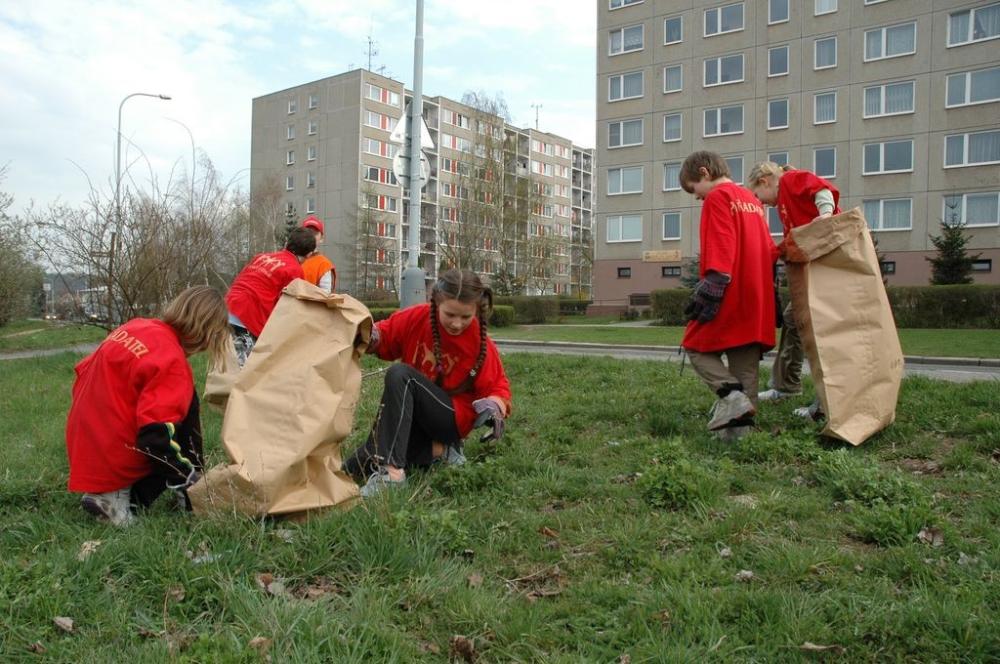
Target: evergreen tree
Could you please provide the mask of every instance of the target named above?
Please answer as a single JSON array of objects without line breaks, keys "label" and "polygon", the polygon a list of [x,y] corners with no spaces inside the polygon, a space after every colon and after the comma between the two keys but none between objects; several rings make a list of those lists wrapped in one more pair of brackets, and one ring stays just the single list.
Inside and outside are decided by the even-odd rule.
[{"label": "evergreen tree", "polygon": [[283,247],[287,244],[290,233],[299,226],[298,216],[294,205],[291,205],[286,208],[285,221],[285,225],[283,230],[282,237],[279,238],[281,247]]},{"label": "evergreen tree", "polygon": [[971,271],[973,262],[979,258],[979,253],[971,257],[966,250],[970,238],[962,232],[961,224],[942,222],[942,233],[938,236],[930,236],[930,240],[938,252],[936,256],[927,258],[932,266],[932,275],[930,281],[931,285],[965,284],[972,283]]},{"label": "evergreen tree", "polygon": [[696,287],[700,279],[700,253],[685,261],[682,266],[682,274],[680,279],[682,286],[692,289]]}]

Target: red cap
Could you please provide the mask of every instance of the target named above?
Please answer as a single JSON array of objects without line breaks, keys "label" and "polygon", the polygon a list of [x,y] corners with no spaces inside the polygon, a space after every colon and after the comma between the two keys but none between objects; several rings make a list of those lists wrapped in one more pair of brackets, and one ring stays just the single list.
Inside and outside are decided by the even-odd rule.
[{"label": "red cap", "polygon": [[324,223],[320,219],[313,215],[310,215],[303,220],[301,224],[302,228],[309,228],[317,231],[322,234],[325,234],[324,227]]}]

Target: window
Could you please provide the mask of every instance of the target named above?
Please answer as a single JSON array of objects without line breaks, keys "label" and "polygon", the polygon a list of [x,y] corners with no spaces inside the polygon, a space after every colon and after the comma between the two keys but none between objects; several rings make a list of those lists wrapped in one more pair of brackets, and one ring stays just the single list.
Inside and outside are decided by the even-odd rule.
[{"label": "window", "polygon": [[867,119],[877,117],[914,113],[914,100],[915,88],[913,80],[906,82],[873,86],[864,89],[864,108],[863,117]]},{"label": "window", "polygon": [[398,148],[395,144],[366,137],[363,141],[363,146],[364,152],[380,156],[392,158],[396,155]]},{"label": "window", "polygon": [[884,275],[892,275],[896,273],[896,261],[880,261],[880,272]]},{"label": "window", "polygon": [[768,49],[768,76],[773,77],[785,75],[789,74],[789,45],[784,45]]},{"label": "window", "polygon": [[642,240],[642,215],[618,215],[607,217],[607,242],[630,242]]},{"label": "window", "polygon": [[704,10],[704,36],[706,37],[744,30],[744,7],[742,2]]},{"label": "window", "polygon": [[663,141],[668,142],[680,141],[682,138],[682,113],[675,113],[673,114],[668,114],[664,116]]},{"label": "window", "polygon": [[305,200],[306,213],[311,214],[316,212],[315,198],[311,197],[307,197]]},{"label": "window", "polygon": [[814,70],[832,68],[837,66],[837,38],[835,36],[818,39],[814,41]]},{"label": "window", "polygon": [[865,39],[865,53],[864,58],[865,62],[902,56],[915,53],[916,45],[916,22],[866,31],[864,35]]},{"label": "window", "polygon": [[683,41],[683,17],[678,16],[665,19],[664,24],[664,45],[676,44]]},{"label": "window", "polygon": [[913,168],[913,139],[865,144],[863,148],[863,175],[875,175],[893,173],[911,172]]},{"label": "window", "polygon": [[945,136],[945,168],[1000,163],[1000,131],[980,132]]},{"label": "window", "polygon": [[316,178],[314,172],[307,172],[307,181],[306,188],[315,188],[316,182]]},{"label": "window", "polygon": [[393,212],[398,211],[398,200],[392,197],[381,195],[370,194],[366,196],[365,207]]},{"label": "window", "polygon": [[1000,101],[1000,67],[984,70],[964,72],[948,75],[947,80],[946,107],[951,108],[960,106],[971,105]]},{"label": "window", "polygon": [[625,7],[643,2],[643,0],[609,0],[609,9],[613,10]]},{"label": "window", "polygon": [[643,120],[640,118],[613,122],[608,123],[608,148],[614,148],[641,145],[643,142]]},{"label": "window", "polygon": [[610,31],[609,34],[609,55],[615,55],[642,50],[643,48],[643,25],[641,24]]},{"label": "window", "polygon": [[977,259],[972,262],[971,267],[971,271],[978,272],[992,272],[992,259]]},{"label": "window", "polygon": [[772,235],[782,236],[784,232],[779,213],[777,208],[769,206],[766,209],[766,214],[769,233]]},{"label": "window", "polygon": [[363,166],[363,178],[368,181],[396,185],[398,182],[392,170],[386,168],[382,168],[374,166]]},{"label": "window", "polygon": [[316,135],[318,131],[318,121],[309,121],[307,128],[307,135]]},{"label": "window", "polygon": [[707,59],[704,62],[704,87],[740,82],[744,81],[744,55],[738,54]]},{"label": "window", "polygon": [[318,95],[314,94],[310,94],[308,98],[308,109],[311,110],[317,109],[319,105],[319,100]]},{"label": "window", "polygon": [[294,114],[297,110],[297,100],[289,100],[287,103],[287,114]]},{"label": "window", "polygon": [[788,99],[778,99],[768,101],[768,130],[784,129],[789,126],[789,117]]},{"label": "window", "polygon": [[453,110],[445,109],[442,113],[443,122],[456,126],[467,129],[471,128],[470,118]]},{"label": "window", "polygon": [[942,218],[948,225],[959,225],[972,227],[993,226],[1000,226],[1000,192],[986,192],[951,195],[944,197],[944,209]]},{"label": "window", "polygon": [[818,16],[836,12],[838,7],[837,0],[814,0],[814,15]]},{"label": "window", "polygon": [[681,266],[661,266],[661,276],[666,278],[673,277],[681,277]]},{"label": "window", "polygon": [[832,179],[836,177],[836,147],[825,147],[815,148],[813,152],[813,170],[817,175],[828,179]]},{"label": "window", "polygon": [[636,166],[634,167],[624,167],[608,169],[608,195],[627,194],[642,193],[643,166]]},{"label": "window", "polygon": [[768,25],[770,25],[787,22],[789,19],[789,0],[768,0]]},{"label": "window", "polygon": [[286,165],[293,165],[295,162],[295,154],[294,150],[290,150],[286,152]]},{"label": "window", "polygon": [[285,187],[286,191],[290,191],[294,190],[294,176],[290,175],[286,175],[286,185]]},{"label": "window", "polygon": [[642,97],[644,88],[643,81],[643,73],[642,71],[609,76],[609,94],[608,98],[609,102]]},{"label": "window", "polygon": [[789,160],[787,152],[778,152],[774,153],[770,153],[767,155],[767,159],[772,162],[780,166],[783,165],[787,165]]},{"label": "window", "polygon": [[618,278],[631,278],[631,267],[617,267],[617,274]]},{"label": "window", "polygon": [[993,39],[1000,37],[1000,2],[989,5],[951,13],[949,17],[947,45],[949,47]]},{"label": "window", "polygon": [[663,191],[677,191],[681,190],[680,180],[679,179],[681,167],[681,162],[664,163],[663,176]]},{"label": "window", "polygon": [[664,212],[662,216],[662,240],[681,240],[681,212]]},{"label": "window", "polygon": [[743,133],[743,105],[726,107],[704,109],[704,137],[717,136]]},{"label": "window", "polygon": [[388,116],[374,111],[366,110],[364,113],[364,125],[385,130],[390,130],[392,119]]},{"label": "window", "polygon": [[317,156],[317,146],[310,146],[307,150],[307,161],[312,161],[316,160]]},{"label": "window", "polygon": [[738,156],[728,157],[724,157],[730,171],[730,177],[736,184],[743,184],[743,155]]},{"label": "window", "polygon": [[531,160],[531,171],[539,175],[552,176],[554,175],[554,169],[553,164],[535,160]]},{"label": "window", "polygon": [[814,125],[827,124],[836,122],[836,108],[837,92],[832,92],[818,93],[814,95]]},{"label": "window", "polygon": [[294,215],[295,211],[295,205],[290,201],[285,202],[285,211],[286,215]]},{"label": "window", "polygon": [[869,228],[874,231],[887,231],[910,230],[912,226],[912,198],[899,198],[897,199],[880,199],[863,201],[863,209]]},{"label": "window", "polygon": [[400,99],[399,94],[372,84],[365,83],[365,94],[366,98],[382,103],[393,106],[400,106]]},{"label": "window", "polygon": [[663,75],[664,85],[664,93],[670,93],[682,91],[682,65],[665,66]]}]

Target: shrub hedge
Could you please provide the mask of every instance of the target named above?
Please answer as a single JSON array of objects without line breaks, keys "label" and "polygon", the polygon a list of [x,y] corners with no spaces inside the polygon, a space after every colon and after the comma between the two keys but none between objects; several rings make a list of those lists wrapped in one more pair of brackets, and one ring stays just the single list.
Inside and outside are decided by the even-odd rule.
[{"label": "shrub hedge", "polygon": [[393,313],[399,309],[396,308],[381,307],[377,308],[369,308],[373,321],[377,322],[386,319]]},{"label": "shrub hedge", "polygon": [[512,306],[514,310],[514,322],[522,324],[537,324],[553,322],[559,317],[559,302],[557,296],[495,296],[493,305]]},{"label": "shrub hedge", "polygon": [[495,305],[489,321],[490,327],[507,327],[513,324],[515,317],[515,311],[512,306],[504,305]]}]

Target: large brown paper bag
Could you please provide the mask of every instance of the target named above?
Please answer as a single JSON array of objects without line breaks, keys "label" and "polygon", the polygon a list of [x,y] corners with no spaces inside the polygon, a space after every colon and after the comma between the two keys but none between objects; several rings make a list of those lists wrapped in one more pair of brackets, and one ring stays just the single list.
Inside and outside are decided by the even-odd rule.
[{"label": "large brown paper bag", "polygon": [[341,468],[340,444],[351,431],[361,386],[360,358],[370,337],[372,319],[364,305],[349,296],[328,293],[303,280],[296,280],[286,287],[246,363],[232,383],[221,432],[222,443],[232,463],[213,467],[188,491],[195,513],[238,513],[253,516],[294,513],[348,504],[358,497],[358,487]]},{"label": "large brown paper bag", "polygon": [[903,358],[894,321],[880,272],[878,259],[867,225],[859,207],[831,218],[792,229],[785,243],[786,265],[794,313],[819,399],[827,418],[823,434],[838,438],[857,446],[893,422],[903,370]]}]

